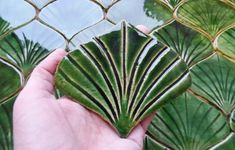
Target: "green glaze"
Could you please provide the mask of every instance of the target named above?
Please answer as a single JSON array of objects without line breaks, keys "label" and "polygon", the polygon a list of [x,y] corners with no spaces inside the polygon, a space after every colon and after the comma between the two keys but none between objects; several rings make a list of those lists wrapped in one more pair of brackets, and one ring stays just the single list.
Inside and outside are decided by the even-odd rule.
[{"label": "green glaze", "polygon": [[153,32],[153,35],[160,41],[176,51],[181,57],[190,67],[200,61],[204,59],[213,53],[213,48],[211,43],[210,40],[203,36],[199,33],[175,21],[175,22],[172,23],[160,29]]},{"label": "green glaze", "polygon": [[194,67],[191,71],[192,79],[193,83],[191,88],[193,92],[194,92],[202,97],[211,104],[219,109],[225,114],[230,114],[232,110],[235,106],[235,85],[234,87],[235,79],[235,64],[234,62],[229,60],[222,56],[218,55],[214,55],[214,56],[205,61],[200,63]]},{"label": "green glaze", "polygon": [[8,22],[1,18],[1,15],[0,18],[0,38],[1,40],[1,36],[6,33],[6,32],[10,30],[10,24]]},{"label": "green glaze", "polygon": [[34,67],[45,57],[49,54],[49,52],[46,48],[42,47],[39,43],[35,43],[32,41],[31,41],[24,36],[24,39],[22,40],[14,33],[12,33],[0,40],[0,57],[2,57],[12,63],[19,67],[22,71],[25,77],[27,77],[31,72]]},{"label": "green glaze", "polygon": [[218,0],[186,0],[186,2],[179,7],[176,13],[177,16],[177,20],[186,25],[190,27],[199,31],[207,36],[212,39],[214,39],[217,34],[222,30],[230,26],[235,23],[235,9],[223,2]]},{"label": "green glaze", "polygon": [[[185,150],[205,150],[209,148],[223,140],[230,132],[228,123],[226,122],[226,118],[216,109],[207,104],[202,102],[194,96],[187,92],[182,95],[178,97],[168,104],[159,109],[151,124],[148,129],[147,133],[147,137],[149,137],[150,142],[160,143],[166,147],[170,149]],[[147,149],[152,150],[157,150],[155,145],[151,144]]]},{"label": "green glaze", "polygon": [[117,130],[121,137],[127,137],[132,129],[142,120],[155,111],[165,103],[174,97],[185,91],[190,86],[191,81],[186,64],[180,59],[174,51],[153,40],[151,37],[139,31],[134,27],[123,22],[115,27],[110,33],[94,38],[94,40],[85,44],[81,45],[81,49],[70,52],[62,61],[59,66],[55,75],[56,87],[66,95],[71,97],[89,109],[99,114],[102,118],[110,123]]},{"label": "green glaze", "polygon": [[[0,150],[13,150],[12,133],[12,102],[11,98],[16,96],[22,87],[22,81],[27,81],[33,68],[51,52],[58,48],[75,51],[69,53],[61,63],[56,76],[60,90],[56,88],[54,95],[58,98],[65,94],[75,99],[87,108],[94,111],[113,126],[122,137],[126,137],[138,123],[158,108],[160,112],[155,118],[158,122],[153,122],[151,126],[156,123],[159,131],[149,129],[144,144],[144,150],[178,149],[199,150],[209,149],[224,150],[233,150],[235,146],[235,122],[235,71],[235,0],[8,0],[0,0],[0,129]],[[118,26],[109,33],[108,29],[124,19],[134,25],[145,25],[151,32],[153,38],[140,32],[128,25]],[[190,85],[188,75],[179,81],[178,79],[182,73],[186,72],[188,67],[193,83],[185,97],[174,98],[183,91]],[[193,119],[191,115],[198,105],[202,107]],[[175,65],[169,70],[168,66],[180,58],[179,65]],[[183,106],[187,103],[181,99],[187,99],[188,112]],[[210,119],[218,116],[217,120],[212,123]],[[218,129],[222,123],[226,123],[222,129]],[[174,113],[173,108],[178,109],[179,113]],[[206,129],[202,126],[208,126],[207,132],[202,133]],[[179,84],[170,84],[178,80]],[[187,116],[193,121],[187,122]],[[169,102],[172,104],[162,105]],[[95,35],[99,37],[92,39]]]},{"label": "green glaze", "polygon": [[218,39],[218,47],[220,51],[221,51],[229,57],[235,58],[235,41],[234,43],[235,39],[235,27],[233,28],[232,28],[224,32]]},{"label": "green glaze", "polygon": [[13,140],[12,123],[12,116],[13,106],[15,99],[15,97],[9,99],[5,102],[0,104],[0,149],[3,150],[13,150]]},{"label": "green glaze", "polygon": [[21,87],[22,81],[20,71],[15,67],[9,63],[0,58],[0,92],[0,103],[1,103],[19,91]]},{"label": "green glaze", "polygon": [[235,146],[235,134],[234,133],[230,133],[232,134],[222,142],[216,146],[215,145],[214,150],[233,150]]}]

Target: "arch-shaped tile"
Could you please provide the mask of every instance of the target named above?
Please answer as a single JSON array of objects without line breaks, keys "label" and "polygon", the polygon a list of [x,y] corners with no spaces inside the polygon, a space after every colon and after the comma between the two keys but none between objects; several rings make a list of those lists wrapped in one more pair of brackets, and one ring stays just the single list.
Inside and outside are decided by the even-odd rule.
[{"label": "arch-shaped tile", "polygon": [[57,33],[51,29],[43,25],[37,21],[34,21],[29,24],[19,29],[0,40],[0,56],[3,57],[16,65],[20,68],[21,68],[23,73],[25,77],[27,77],[34,67],[51,51],[55,49],[60,47],[65,48],[65,40]]},{"label": "arch-shaped tile", "polygon": [[[0,17],[7,22],[8,22],[10,27],[14,28],[26,23],[35,17],[35,10],[31,5],[26,2],[22,0],[10,0],[6,1],[2,0],[0,2]],[[16,6],[17,4],[17,8]]]},{"label": "arch-shaped tile", "polygon": [[222,31],[230,26],[235,24],[235,9],[224,2],[217,0],[199,0],[195,1],[191,0],[186,0],[177,10],[175,13],[176,17],[177,20],[186,25],[199,31],[207,36],[212,40]]},{"label": "arch-shaped tile", "polygon": [[57,0],[25,0],[28,1],[38,8],[40,9],[47,5],[48,4],[53,2]]},{"label": "arch-shaped tile", "polygon": [[223,113],[227,115],[231,113],[231,112],[235,106],[235,85],[234,87],[235,79],[235,63],[222,56],[216,54],[208,59],[198,64],[191,69],[191,74],[193,83],[191,88],[193,92],[194,92],[202,97],[211,104],[220,109]]},{"label": "arch-shaped tile", "polygon": [[160,143],[170,149],[179,150],[204,150],[209,148],[220,142],[229,135],[230,131],[226,118],[223,114],[216,109],[209,105],[201,101],[190,93],[186,92],[158,110],[156,114],[147,131],[147,135],[152,143],[156,145],[149,145],[149,149],[153,150],[156,146],[160,146],[156,143]]},{"label": "arch-shaped tile", "polygon": [[92,40],[93,36],[94,37],[105,33],[110,30],[107,29],[109,29],[114,26],[114,25],[107,21],[108,20],[104,20],[95,25],[79,33],[75,36],[72,39],[69,45],[69,48],[72,50],[78,48],[77,46],[80,44],[83,44]]},{"label": "arch-shaped tile", "polygon": [[104,17],[101,8],[96,4],[90,1],[86,0],[57,0],[57,1],[49,5],[43,9],[39,15],[40,18],[46,23],[60,31],[68,38],[70,38],[75,34],[80,31],[96,23],[102,19]]},{"label": "arch-shaped tile", "polygon": [[170,9],[158,0],[123,0],[111,7],[107,15],[109,19],[110,19],[116,23],[124,19],[128,21],[130,23],[134,25],[140,25],[140,24],[144,25],[150,29],[161,25],[168,21],[172,18],[172,13]]}]

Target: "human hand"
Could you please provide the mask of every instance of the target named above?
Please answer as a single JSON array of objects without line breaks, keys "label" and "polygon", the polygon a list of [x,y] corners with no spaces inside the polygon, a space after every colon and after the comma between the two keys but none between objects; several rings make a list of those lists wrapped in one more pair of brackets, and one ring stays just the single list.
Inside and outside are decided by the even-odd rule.
[{"label": "human hand", "polygon": [[79,104],[74,102],[66,97],[61,98],[57,101],[53,94],[54,88],[54,73],[58,64],[67,53],[63,50],[56,50],[37,66],[32,73],[30,78],[27,84],[18,97],[14,105],[13,117],[14,149],[17,150],[79,150],[77,149],[86,150],[140,150],[142,149],[142,145],[146,129],[152,118],[150,117],[146,119],[138,125],[126,139],[121,139],[111,126],[94,113],[88,110]]}]

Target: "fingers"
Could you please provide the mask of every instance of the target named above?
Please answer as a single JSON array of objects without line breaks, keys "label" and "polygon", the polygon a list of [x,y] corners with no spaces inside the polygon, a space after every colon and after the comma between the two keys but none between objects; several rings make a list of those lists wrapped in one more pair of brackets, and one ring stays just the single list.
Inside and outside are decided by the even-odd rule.
[{"label": "fingers", "polygon": [[52,53],[44,60],[35,68],[41,68],[45,70],[51,74],[52,76],[56,70],[56,68],[58,64],[67,53],[64,49],[58,49],[56,50]]},{"label": "fingers", "polygon": [[32,92],[37,95],[38,94],[53,94],[54,86],[54,74],[56,70],[56,68],[59,63],[66,54],[65,50],[59,49],[57,50],[56,50],[52,53],[46,58],[34,69],[28,82],[22,92],[28,93],[28,94]]},{"label": "fingers", "polygon": [[132,132],[129,136],[128,139],[133,141],[134,142],[141,148],[142,148],[143,141],[145,136],[145,133],[147,129],[155,114],[155,113],[151,115],[141,122]]},{"label": "fingers", "polygon": [[155,113],[152,114],[146,118],[140,123],[142,127],[144,130],[145,131],[146,131],[149,125],[153,119],[155,115]]}]

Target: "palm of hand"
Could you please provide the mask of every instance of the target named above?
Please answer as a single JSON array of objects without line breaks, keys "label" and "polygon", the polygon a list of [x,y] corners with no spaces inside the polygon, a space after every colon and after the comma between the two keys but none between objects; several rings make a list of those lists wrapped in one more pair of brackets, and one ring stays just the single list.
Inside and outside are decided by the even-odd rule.
[{"label": "palm of hand", "polygon": [[95,114],[86,109],[82,106],[64,97],[58,100],[57,101],[53,95],[53,76],[56,66],[66,53],[64,51],[58,50],[50,55],[50,56],[41,63],[38,66],[33,72],[27,84],[18,97],[14,106],[13,120],[14,128],[14,149],[17,150],[48,150],[71,150],[75,149],[88,150],[107,150],[111,149],[114,150],[118,149],[127,150],[141,150],[145,131],[150,121],[150,117],[136,127],[127,139],[121,139],[113,129],[104,121]]}]

